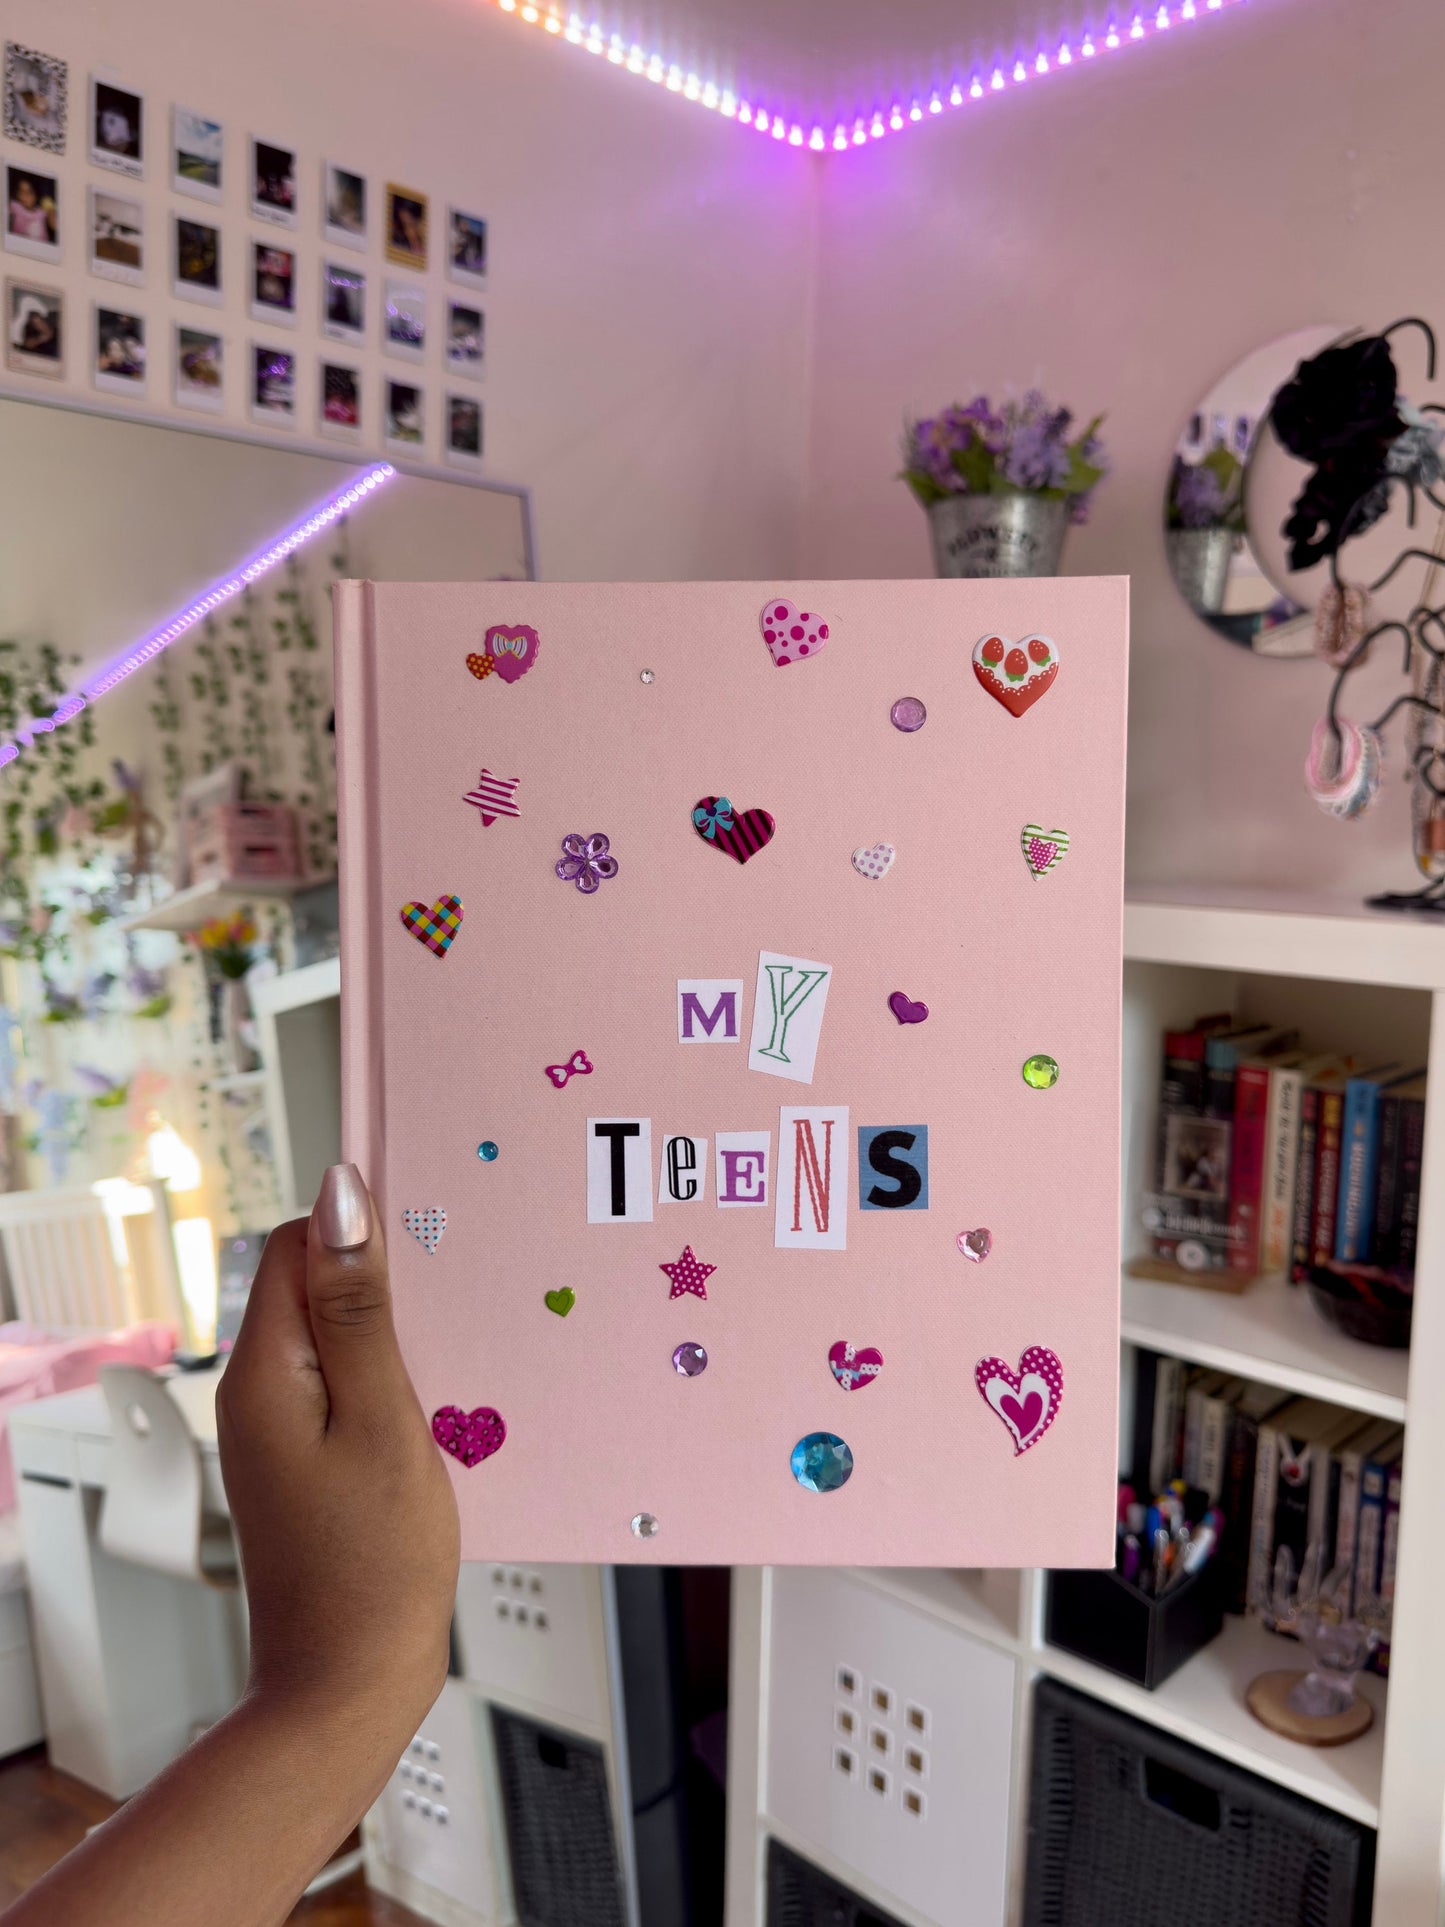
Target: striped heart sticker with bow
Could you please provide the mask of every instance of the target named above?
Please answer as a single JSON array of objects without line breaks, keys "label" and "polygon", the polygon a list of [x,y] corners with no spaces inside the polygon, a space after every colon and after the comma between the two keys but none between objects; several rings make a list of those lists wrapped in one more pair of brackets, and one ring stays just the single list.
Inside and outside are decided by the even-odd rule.
[{"label": "striped heart sticker with bow", "polygon": [[701,798],[691,813],[695,831],[702,838],[743,864],[765,847],[775,834],[775,819],[764,809],[737,810],[728,797],[706,796]]}]

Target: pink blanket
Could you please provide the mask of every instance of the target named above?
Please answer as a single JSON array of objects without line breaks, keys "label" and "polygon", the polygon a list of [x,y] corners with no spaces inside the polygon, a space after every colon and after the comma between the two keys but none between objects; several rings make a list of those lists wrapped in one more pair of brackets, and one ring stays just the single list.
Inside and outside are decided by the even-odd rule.
[{"label": "pink blanket", "polygon": [[0,1515],[8,1513],[15,1507],[16,1495],[7,1416],[14,1406],[95,1383],[101,1364],[130,1363],[155,1368],[169,1362],[178,1339],[174,1328],[160,1321],[147,1321],[113,1332],[60,1337],[17,1321],[0,1324]]}]

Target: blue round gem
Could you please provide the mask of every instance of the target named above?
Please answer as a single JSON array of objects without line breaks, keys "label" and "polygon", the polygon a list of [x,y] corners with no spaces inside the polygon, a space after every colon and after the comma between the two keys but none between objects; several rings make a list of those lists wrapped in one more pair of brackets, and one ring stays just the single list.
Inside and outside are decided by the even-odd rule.
[{"label": "blue round gem", "polygon": [[798,1483],[807,1490],[824,1493],[839,1489],[851,1476],[853,1469],[853,1456],[849,1447],[840,1437],[828,1432],[816,1432],[800,1439],[791,1453],[791,1469]]},{"label": "blue round gem", "polygon": [[487,1140],[479,1144],[477,1151],[479,1159],[489,1162],[496,1160],[499,1154],[499,1146],[495,1141]]}]

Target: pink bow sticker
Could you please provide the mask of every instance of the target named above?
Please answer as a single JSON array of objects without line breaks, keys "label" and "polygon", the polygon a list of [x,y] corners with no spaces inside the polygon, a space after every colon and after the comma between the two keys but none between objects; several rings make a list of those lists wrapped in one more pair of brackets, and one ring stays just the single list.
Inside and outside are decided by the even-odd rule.
[{"label": "pink bow sticker", "polygon": [[526,624],[491,627],[486,632],[485,653],[493,658],[496,674],[506,683],[511,684],[525,674],[535,664],[540,648],[540,640],[536,630]]},{"label": "pink bow sticker", "polygon": [[974,1375],[977,1389],[1006,1426],[1014,1440],[1015,1457],[1028,1450],[1043,1436],[1054,1420],[1062,1400],[1063,1375],[1061,1362],[1053,1351],[1043,1346],[1031,1346],[1022,1353],[1017,1374],[1000,1358],[989,1356],[977,1362]]},{"label": "pink bow sticker", "polygon": [[546,1074],[556,1088],[564,1088],[572,1075],[584,1075],[591,1074],[594,1067],[583,1050],[577,1050],[566,1064],[545,1066]]}]

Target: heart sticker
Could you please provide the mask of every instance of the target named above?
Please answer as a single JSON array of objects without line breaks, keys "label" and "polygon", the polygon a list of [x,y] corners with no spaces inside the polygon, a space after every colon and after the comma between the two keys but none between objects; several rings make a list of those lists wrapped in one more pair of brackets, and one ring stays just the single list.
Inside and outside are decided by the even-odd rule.
[{"label": "heart sticker", "polygon": [[432,1416],[432,1433],[439,1446],[470,1469],[500,1450],[506,1438],[506,1426],[502,1417],[495,1409],[487,1407],[477,1408],[468,1413],[455,1406],[443,1406]]},{"label": "heart sticker", "polygon": [[896,857],[896,848],[890,844],[881,842],[869,848],[861,848],[854,851],[852,857],[853,868],[862,876],[874,880],[881,879],[891,867]]},{"label": "heart sticker", "polygon": [[691,812],[694,829],[699,836],[743,864],[768,844],[775,832],[775,819],[768,811],[755,808],[739,812],[728,797],[706,796],[699,800]]},{"label": "heart sticker", "polygon": [[548,1309],[559,1316],[565,1318],[575,1304],[575,1292],[568,1286],[559,1289],[549,1290],[544,1294],[544,1301]]},{"label": "heart sticker", "polygon": [[453,895],[447,895],[438,899],[430,908],[420,901],[409,902],[402,907],[401,918],[408,931],[436,955],[444,957],[452,944],[463,920],[464,911],[461,899]]},{"label": "heart sticker", "polygon": [[960,1232],[956,1241],[960,1253],[967,1259],[975,1263],[982,1263],[988,1256],[992,1247],[992,1234],[986,1227]]},{"label": "heart sticker", "polygon": [[881,1352],[874,1348],[858,1348],[840,1339],[831,1346],[828,1356],[830,1369],[840,1387],[847,1392],[862,1388],[872,1383],[882,1369],[884,1361]]},{"label": "heart sticker", "polygon": [[534,664],[540,649],[540,641],[536,630],[526,625],[511,625],[506,627],[492,627],[487,630],[484,644],[485,652],[493,658],[496,674],[508,685],[527,673]]},{"label": "heart sticker", "polygon": [[926,1020],[929,1014],[929,1008],[925,1003],[912,1000],[903,991],[894,991],[888,999],[889,1007],[900,1025],[918,1024]]},{"label": "heart sticker", "polygon": [[1021,1355],[1017,1376],[1002,1359],[990,1356],[979,1361],[974,1372],[976,1387],[1007,1428],[1015,1441],[1015,1456],[1021,1455],[1041,1438],[1056,1417],[1062,1398],[1063,1378],[1061,1362],[1053,1351],[1043,1346],[1030,1346]]},{"label": "heart sticker", "polygon": [[1041,878],[1060,862],[1068,852],[1069,838],[1066,832],[1056,829],[1046,831],[1037,824],[1029,823],[1024,826],[1020,835],[1021,848],[1030,873],[1036,878]]},{"label": "heart sticker", "polygon": [[1040,699],[1053,684],[1059,669],[1059,652],[1056,644],[1041,636],[1029,636],[1021,643],[1013,643],[995,634],[981,640],[974,648],[972,659],[975,676],[982,686],[1014,716],[1019,718]]},{"label": "heart sticker", "polygon": [[466,665],[470,673],[479,680],[483,680],[492,674],[496,668],[496,659],[490,654],[473,652],[466,655]]},{"label": "heart sticker", "polygon": [[795,604],[783,597],[767,602],[760,615],[760,629],[775,666],[782,666],[820,653],[830,639],[828,625],[817,614],[798,610]]},{"label": "heart sticker", "polygon": [[408,1208],[403,1211],[403,1221],[407,1229],[429,1253],[434,1253],[446,1229],[446,1210],[439,1207]]}]

